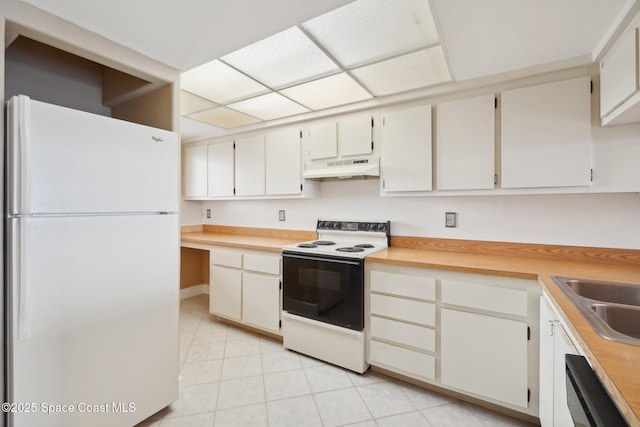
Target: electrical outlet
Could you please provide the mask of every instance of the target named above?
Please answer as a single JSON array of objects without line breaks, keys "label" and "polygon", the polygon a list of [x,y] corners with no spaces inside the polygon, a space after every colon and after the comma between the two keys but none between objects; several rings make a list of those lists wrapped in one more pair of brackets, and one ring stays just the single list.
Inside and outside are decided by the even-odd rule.
[{"label": "electrical outlet", "polygon": [[206,218],[210,219],[211,217],[211,209],[206,209]]},{"label": "electrical outlet", "polygon": [[285,210],[279,210],[279,221],[285,221]]},{"label": "electrical outlet", "polygon": [[456,227],[457,225],[457,214],[454,212],[446,212],[445,215],[445,226],[448,227]]}]

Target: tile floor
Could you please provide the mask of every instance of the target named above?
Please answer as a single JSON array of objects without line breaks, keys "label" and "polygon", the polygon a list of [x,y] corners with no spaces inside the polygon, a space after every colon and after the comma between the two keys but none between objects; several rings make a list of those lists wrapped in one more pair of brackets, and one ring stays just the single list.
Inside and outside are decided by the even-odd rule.
[{"label": "tile floor", "polygon": [[280,342],[217,321],[208,314],[208,296],[202,295],[181,301],[180,343],[181,367],[180,399],[169,407],[141,423],[137,427],[194,426],[220,427],[227,426],[273,427],[278,426],[356,426],[449,427],[532,426],[527,423],[405,383],[371,371],[360,375],[284,349]]}]

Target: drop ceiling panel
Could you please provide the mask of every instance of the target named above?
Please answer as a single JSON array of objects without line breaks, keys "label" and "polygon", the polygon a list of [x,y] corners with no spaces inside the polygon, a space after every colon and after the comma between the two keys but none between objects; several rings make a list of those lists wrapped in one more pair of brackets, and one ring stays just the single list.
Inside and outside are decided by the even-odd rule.
[{"label": "drop ceiling panel", "polygon": [[297,27],[294,27],[225,56],[220,59],[240,70],[269,87],[275,89],[295,84],[336,73],[340,68]]},{"label": "drop ceiling panel", "polygon": [[281,93],[312,110],[317,110],[364,100],[372,98],[372,96],[345,73],[335,75],[282,90]]},{"label": "drop ceiling panel", "polygon": [[180,94],[180,114],[183,116],[191,114],[200,111],[214,108],[218,106],[217,104],[211,101],[183,90]]},{"label": "drop ceiling panel", "polygon": [[228,105],[229,107],[239,111],[264,120],[269,120],[304,113],[310,110],[296,103],[277,93],[273,92],[268,94],[249,99]]},{"label": "drop ceiling panel", "polygon": [[447,53],[452,74],[458,81],[486,76],[582,56],[591,57],[593,51],[624,5],[628,0],[547,0],[525,1],[501,0],[432,0],[434,15],[438,17],[441,34]]},{"label": "drop ceiling panel", "polygon": [[224,107],[220,107],[210,110],[203,111],[187,116],[191,119],[207,123],[222,128],[231,128],[249,124],[259,122],[259,119],[232,109]]},{"label": "drop ceiling panel", "polygon": [[376,96],[382,96],[428,86],[448,81],[451,79],[441,46],[422,50],[353,70],[352,74],[368,89]]},{"label": "drop ceiling panel", "polygon": [[438,40],[438,34],[429,7],[428,0],[360,0],[315,18],[302,24],[303,28],[322,45],[346,68],[350,68],[436,44]]},{"label": "drop ceiling panel", "polygon": [[215,60],[208,63],[204,64],[182,74],[181,83],[181,88],[185,90],[199,95],[220,104],[231,102],[268,92],[269,89],[257,82],[218,60]]}]

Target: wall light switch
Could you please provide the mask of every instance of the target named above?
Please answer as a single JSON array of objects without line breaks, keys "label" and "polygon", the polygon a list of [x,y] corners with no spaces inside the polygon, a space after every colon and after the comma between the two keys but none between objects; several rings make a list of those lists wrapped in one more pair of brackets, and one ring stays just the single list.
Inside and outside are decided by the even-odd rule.
[{"label": "wall light switch", "polygon": [[285,221],[285,210],[279,210],[279,221]]},{"label": "wall light switch", "polygon": [[457,214],[454,212],[446,212],[445,215],[445,226],[448,227],[456,227],[457,223]]}]

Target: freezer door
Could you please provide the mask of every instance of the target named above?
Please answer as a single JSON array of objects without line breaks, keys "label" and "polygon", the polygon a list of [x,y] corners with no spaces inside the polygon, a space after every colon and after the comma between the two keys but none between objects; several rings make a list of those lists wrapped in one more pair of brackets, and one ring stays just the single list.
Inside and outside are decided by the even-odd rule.
[{"label": "freezer door", "polygon": [[[22,218],[9,220],[10,243],[9,276],[8,382],[10,402],[38,404],[35,411],[9,414],[16,427],[130,426],[135,424],[178,399],[179,226],[175,215],[132,216]],[[43,404],[72,406],[75,411],[46,414]]]},{"label": "freezer door", "polygon": [[24,95],[11,98],[8,107],[8,185],[10,214],[28,214],[116,212],[141,212],[156,211],[177,212],[179,196],[179,139],[175,133],[32,100]]}]

